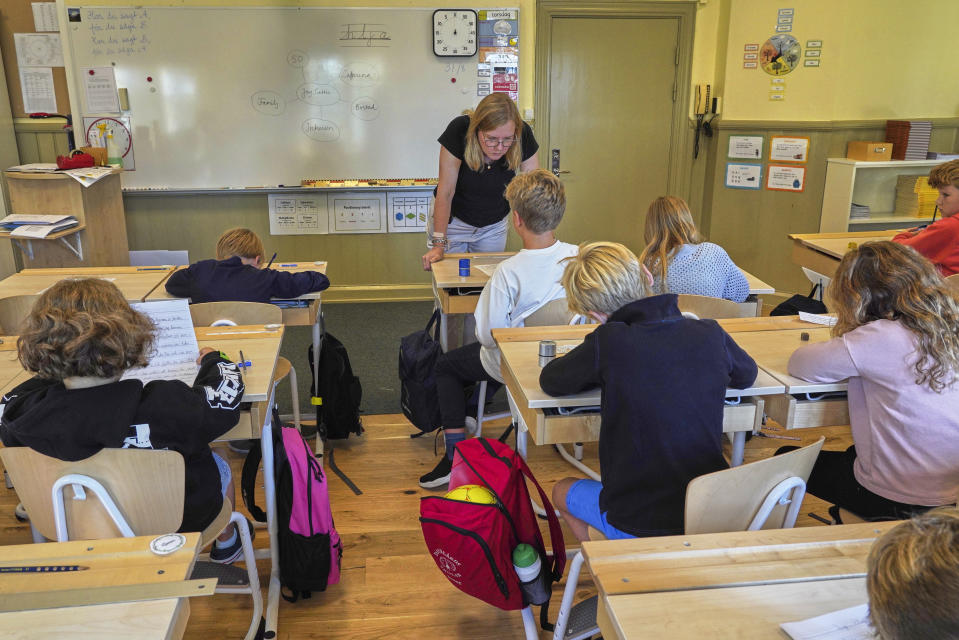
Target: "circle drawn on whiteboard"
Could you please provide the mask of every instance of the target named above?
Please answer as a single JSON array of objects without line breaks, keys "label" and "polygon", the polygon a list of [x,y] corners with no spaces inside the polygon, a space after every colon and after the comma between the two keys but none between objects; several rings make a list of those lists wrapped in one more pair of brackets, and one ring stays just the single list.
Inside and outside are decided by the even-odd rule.
[{"label": "circle drawn on whiteboard", "polygon": [[291,66],[297,68],[302,68],[308,61],[308,55],[304,52],[300,50],[290,50],[287,55],[287,63]]},{"label": "circle drawn on whiteboard", "polygon": [[93,146],[99,143],[99,125],[106,124],[104,133],[111,133],[114,141],[122,150],[121,157],[126,157],[132,148],[132,135],[126,124],[115,118],[103,117],[92,121],[85,133],[85,137],[88,145]]},{"label": "circle drawn on whiteboard", "polygon": [[304,83],[297,88],[297,98],[302,101],[315,106],[329,106],[335,104],[340,101],[340,97],[339,93],[335,87],[326,84]]},{"label": "circle drawn on whiteboard", "polygon": [[304,121],[301,126],[301,130],[304,134],[313,139],[319,141],[336,141],[339,137],[339,129],[336,124],[330,121],[317,118],[311,118]]},{"label": "circle drawn on whiteboard", "polygon": [[367,87],[379,84],[380,76],[378,69],[374,66],[370,64],[357,62],[346,65],[340,73],[339,77],[342,82],[348,85],[356,87]]},{"label": "circle drawn on whiteboard", "polygon": [[509,21],[505,20],[498,20],[493,27],[493,32],[499,35],[510,35],[512,31],[512,26]]},{"label": "circle drawn on whiteboard", "polygon": [[776,76],[786,75],[799,66],[801,55],[801,46],[799,42],[794,36],[787,34],[777,34],[769,38],[761,47],[759,56],[761,68],[768,74]]},{"label": "circle drawn on whiteboard", "polygon": [[266,115],[275,116],[281,115],[285,111],[286,103],[285,99],[277,92],[269,90],[260,90],[251,95],[251,106],[257,111]]},{"label": "circle drawn on whiteboard", "polygon": [[369,121],[374,120],[380,116],[380,109],[375,99],[368,96],[363,96],[353,101],[351,105],[351,111],[353,115],[362,120]]}]

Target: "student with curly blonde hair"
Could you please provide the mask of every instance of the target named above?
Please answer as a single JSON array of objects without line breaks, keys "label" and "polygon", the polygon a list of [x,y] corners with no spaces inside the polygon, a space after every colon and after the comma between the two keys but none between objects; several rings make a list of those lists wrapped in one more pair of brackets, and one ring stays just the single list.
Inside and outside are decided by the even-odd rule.
[{"label": "student with curly blonde hair", "polygon": [[959,512],[954,508],[941,508],[927,512],[897,526],[886,533],[872,546],[867,562],[867,584],[870,618],[880,640],[955,640],[959,635]]},{"label": "student with curly blonde hair", "polygon": [[866,518],[902,518],[931,507],[954,503],[959,493],[959,369],[959,303],[930,262],[909,247],[888,241],[864,243],[844,256],[827,292],[838,318],[832,340],[799,348],[789,360],[788,373],[813,382],[834,382],[848,379],[848,403],[854,445],[845,451],[822,451],[808,481],[808,492]]},{"label": "student with curly blonde hair", "polygon": [[[125,371],[146,365],[153,347],[155,329],[151,319],[132,309],[116,286],[106,280],[92,279],[64,279],[42,293],[25,321],[17,344],[20,363],[36,376],[13,389],[1,399],[0,438],[5,446],[26,446],[48,456],[64,460],[82,460],[106,448],[170,449],[180,452],[185,459],[186,491],[181,531],[203,531],[219,513],[225,496],[232,499],[232,481],[229,465],[210,450],[209,443],[236,425],[244,387],[237,366],[209,347],[201,349],[197,362],[200,368],[192,388],[179,381],[152,381],[145,385],[137,379],[120,380]],[[238,537],[232,526],[216,542],[210,558],[222,562],[231,562],[242,553]]]},{"label": "student with curly blonde hair", "polygon": [[656,199],[649,205],[645,223],[644,238],[647,245],[639,258],[654,276],[654,290],[658,293],[690,294],[722,298],[742,303],[749,294],[749,285],[745,276],[720,246],[703,240],[697,230],[687,203],[683,199],[672,196],[664,196]]}]

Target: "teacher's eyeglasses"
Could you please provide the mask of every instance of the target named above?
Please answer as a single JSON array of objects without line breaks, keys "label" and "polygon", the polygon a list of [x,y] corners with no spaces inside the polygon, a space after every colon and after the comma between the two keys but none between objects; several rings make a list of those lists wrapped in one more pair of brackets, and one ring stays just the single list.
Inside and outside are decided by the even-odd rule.
[{"label": "teacher's eyeglasses", "polygon": [[501,147],[505,149],[510,147],[516,140],[515,136],[504,138],[492,138],[488,137],[483,133],[481,132],[481,139],[484,145],[489,148],[494,148]]}]

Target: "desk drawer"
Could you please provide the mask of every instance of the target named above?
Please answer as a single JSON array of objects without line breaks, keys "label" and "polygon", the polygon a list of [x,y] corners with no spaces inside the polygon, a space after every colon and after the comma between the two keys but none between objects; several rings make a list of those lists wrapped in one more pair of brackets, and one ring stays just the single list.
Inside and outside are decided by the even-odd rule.
[{"label": "desk drawer", "polygon": [[846,397],[826,398],[819,400],[801,400],[791,395],[776,395],[766,399],[766,415],[787,429],[833,426],[849,425],[848,403]]},{"label": "desk drawer", "polygon": [[479,297],[479,293],[468,295],[450,295],[449,289],[437,289],[437,296],[439,300],[441,308],[445,314],[471,314],[475,311]]},{"label": "desk drawer", "polygon": [[744,398],[739,405],[724,405],[723,432],[726,433],[742,431],[754,431],[760,427],[764,409],[764,400],[759,397]]}]

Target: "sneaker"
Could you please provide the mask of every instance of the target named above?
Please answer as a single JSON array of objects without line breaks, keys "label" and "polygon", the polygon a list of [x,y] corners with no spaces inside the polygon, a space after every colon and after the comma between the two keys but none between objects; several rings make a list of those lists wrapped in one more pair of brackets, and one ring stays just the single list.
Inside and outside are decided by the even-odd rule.
[{"label": "sneaker", "polygon": [[468,438],[474,437],[478,430],[478,424],[476,418],[468,415],[465,419],[465,431]]},{"label": "sneaker", "polygon": [[[220,541],[215,541],[210,551],[210,561],[225,564],[230,564],[234,562],[243,555],[242,540],[238,532],[235,542],[225,547],[220,547]],[[248,520],[246,521],[250,534],[251,542],[255,537],[255,532],[253,524]]]},{"label": "sneaker", "polygon": [[419,484],[421,487],[430,489],[442,487],[448,485],[452,466],[452,461],[444,454],[435,468],[430,472],[420,477]]},{"label": "sneaker", "polygon": [[29,516],[23,504],[22,503],[18,503],[15,509],[15,516],[18,522],[25,522],[29,521]]}]

